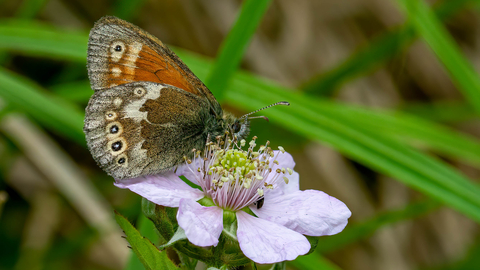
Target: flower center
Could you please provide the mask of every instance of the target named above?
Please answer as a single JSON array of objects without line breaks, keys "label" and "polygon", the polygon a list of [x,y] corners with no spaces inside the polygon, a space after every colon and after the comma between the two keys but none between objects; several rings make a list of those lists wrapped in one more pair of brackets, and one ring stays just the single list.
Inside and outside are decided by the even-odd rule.
[{"label": "flower center", "polygon": [[196,154],[193,162],[188,159],[187,163],[192,164],[190,167],[194,173],[199,184],[206,196],[210,197],[217,206],[228,210],[237,211],[258,201],[263,200],[265,192],[273,189],[278,186],[277,180],[281,179],[288,183],[288,178],[284,176],[288,172],[290,175],[293,171],[288,168],[282,168],[277,160],[278,155],[282,152],[285,152],[281,146],[276,154],[268,145],[268,140],[265,146],[261,146],[255,152],[256,142],[255,144],[256,137],[250,142],[247,150],[242,149],[246,144],[245,140],[241,140],[239,144],[236,140],[224,142],[219,136],[216,143],[211,142],[207,143],[203,155],[199,150]]}]

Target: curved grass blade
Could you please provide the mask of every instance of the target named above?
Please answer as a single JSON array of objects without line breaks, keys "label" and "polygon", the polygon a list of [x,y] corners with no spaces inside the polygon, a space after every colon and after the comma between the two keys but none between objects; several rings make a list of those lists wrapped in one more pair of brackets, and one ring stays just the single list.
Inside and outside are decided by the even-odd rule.
[{"label": "curved grass blade", "polygon": [[[453,207],[480,222],[480,205],[479,188],[450,167],[439,161],[414,150],[387,137],[383,134],[365,128],[337,111],[332,110],[322,105],[330,103],[300,95],[249,75],[239,73],[226,96],[228,100],[240,107],[250,109],[254,109],[279,100],[289,100],[292,104],[288,111],[277,108],[273,108],[264,112],[274,121],[304,136],[329,145],[346,155],[378,171],[402,181],[406,184]],[[182,58],[201,78],[205,78],[209,70],[209,63],[197,58],[191,61],[192,57],[187,57]]]},{"label": "curved grass blade", "polygon": [[423,0],[398,0],[399,4],[405,9],[409,19],[418,33],[422,36],[445,66],[449,73],[453,81],[462,92],[478,113],[480,113],[480,79],[473,67],[462,54],[458,46],[448,32]]},{"label": "curved grass blade", "polygon": [[220,102],[223,98],[223,92],[227,87],[233,75],[238,68],[241,60],[252,36],[257,28],[263,16],[270,4],[271,0],[244,0],[238,19],[222,44],[214,66],[210,74],[207,78],[205,83]]},{"label": "curved grass blade", "polygon": [[74,105],[55,96],[50,94],[40,87],[26,78],[4,69],[0,69],[0,97],[6,101],[27,113],[28,115],[42,124],[65,135],[80,144],[85,146],[85,136],[82,129],[84,116],[83,112]]},{"label": "curved grass blade", "polygon": [[7,49],[14,52],[43,57],[48,57],[65,61],[72,61],[86,63],[86,55],[88,39],[88,33],[77,31],[61,31],[54,27],[42,23],[13,20],[2,20],[0,23],[0,49]]},{"label": "curved grass blade", "polygon": [[[343,84],[350,80],[358,77],[372,71],[381,66],[383,62],[390,58],[410,44],[416,36],[412,23],[407,24],[391,31],[373,41],[369,46],[361,49],[352,55],[345,61],[336,67],[314,77],[300,87],[306,92],[314,95],[329,96]],[[468,4],[477,2],[473,0],[456,0],[454,1],[443,1],[436,10],[438,17],[443,20],[453,15]]]}]

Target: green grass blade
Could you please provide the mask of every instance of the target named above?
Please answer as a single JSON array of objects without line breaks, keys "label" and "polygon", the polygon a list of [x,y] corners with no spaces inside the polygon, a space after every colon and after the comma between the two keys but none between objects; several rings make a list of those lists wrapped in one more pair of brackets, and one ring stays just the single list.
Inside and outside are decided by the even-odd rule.
[{"label": "green grass blade", "polygon": [[9,50],[15,52],[41,57],[48,57],[65,61],[72,61],[86,63],[86,55],[88,39],[88,33],[84,32],[60,31],[56,28],[51,26],[39,23],[26,22],[15,20],[2,20],[0,23],[0,50]]},{"label": "green grass blade", "polygon": [[[393,177],[418,190],[451,206],[480,223],[480,188],[445,164],[410,148],[362,127],[356,121],[334,113],[324,108],[323,104],[328,104],[284,89],[273,84],[246,74],[238,74],[227,94],[227,100],[243,108],[251,110],[279,100],[288,100],[293,105],[288,108],[272,108],[264,112],[270,119],[302,135],[329,145],[353,159],[380,172]],[[187,55],[180,55],[201,78],[208,74],[208,63],[201,64],[198,59],[194,62],[189,62]]]},{"label": "green grass blade", "polygon": [[216,62],[210,74],[205,82],[208,87],[220,102],[223,98],[223,92],[227,87],[233,75],[238,68],[241,60],[252,36],[257,28],[262,18],[270,4],[271,0],[244,0],[239,16],[234,25],[221,46],[220,51],[217,57]]},{"label": "green grass blade", "polygon": [[401,6],[405,8],[408,18],[412,23],[416,31],[422,36],[445,66],[454,82],[479,114],[480,111],[480,79],[473,67],[465,58],[462,54],[458,46],[445,28],[423,0],[398,0]]},{"label": "green grass blade", "polygon": [[[401,50],[407,47],[412,42],[416,35],[412,24],[409,23],[378,38],[366,47],[356,52],[345,61],[334,68],[311,79],[301,87],[305,92],[316,95],[321,95],[326,96],[330,95],[335,91],[343,84],[350,80],[370,72],[381,65],[385,61],[393,56]],[[445,19],[451,16],[466,5],[475,2],[472,0],[457,0],[453,1],[445,1],[438,6],[436,12],[441,19]]]},{"label": "green grass blade", "polygon": [[359,241],[359,240],[368,238],[379,229],[385,226],[397,223],[403,221],[416,218],[422,216],[431,211],[439,207],[439,203],[431,200],[426,201],[411,203],[401,210],[397,210],[381,213],[372,218],[360,223],[354,224],[350,224],[339,234],[331,236],[321,237],[318,242],[316,252],[322,253],[326,253],[334,251]]},{"label": "green grass blade", "polygon": [[343,115],[353,121],[367,129],[374,130],[398,141],[402,143],[414,145],[421,148],[426,148],[444,156],[464,161],[475,166],[480,166],[480,141],[476,138],[455,131],[446,127],[405,113],[382,110],[369,110],[365,108],[353,106],[349,106],[326,102],[322,106],[334,114]]},{"label": "green grass blade", "polygon": [[[347,156],[378,171],[395,178],[414,188],[447,204],[476,220],[480,222],[480,190],[467,179],[451,168],[443,163],[401,144],[390,138],[364,127],[347,116],[336,112],[323,105],[331,103],[303,96],[268,82],[249,75],[238,73],[226,96],[228,100],[242,108],[250,110],[255,109],[279,100],[287,100],[293,104],[288,108],[274,108],[264,111],[272,120],[308,138],[330,145]],[[180,57],[193,69],[200,78],[205,78],[210,70],[211,65],[206,61],[180,53]],[[58,115],[52,115],[54,120]],[[81,125],[77,126],[81,129]]]},{"label": "green grass blade", "polygon": [[113,6],[112,10],[112,14],[120,18],[128,21],[133,19],[138,16],[140,10],[146,2],[146,0],[138,0],[134,1],[128,0],[116,0],[114,5]]},{"label": "green grass blade", "polygon": [[464,102],[454,101],[437,101],[439,102],[417,103],[412,103],[404,104],[400,109],[405,113],[417,116],[421,118],[436,122],[453,123],[466,122],[464,121],[474,120],[477,116],[473,108],[468,104]]},{"label": "green grass blade", "polygon": [[26,78],[4,69],[0,69],[0,97],[10,104],[15,106],[17,109],[21,109],[34,119],[44,125],[65,135],[80,144],[85,146],[85,136],[82,129],[84,114],[79,108],[68,102],[50,94],[40,87]]},{"label": "green grass blade", "polygon": [[332,262],[316,253],[313,253],[308,255],[299,257],[295,260],[287,263],[290,266],[292,266],[297,269],[306,270],[340,270],[341,268],[334,264]]},{"label": "green grass blade", "polygon": [[17,18],[26,19],[32,19],[36,17],[36,16],[41,10],[44,7],[48,0],[24,0],[26,1],[22,1],[22,3],[15,15]]}]

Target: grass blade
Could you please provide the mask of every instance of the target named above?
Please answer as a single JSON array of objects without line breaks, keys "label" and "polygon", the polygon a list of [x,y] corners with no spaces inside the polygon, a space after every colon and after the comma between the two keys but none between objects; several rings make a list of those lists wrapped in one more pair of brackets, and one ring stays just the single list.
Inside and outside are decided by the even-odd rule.
[{"label": "grass blade", "polygon": [[[378,38],[367,47],[361,49],[351,56],[344,62],[334,68],[311,79],[301,87],[307,93],[315,95],[329,96],[343,84],[348,81],[372,71],[376,68],[381,66],[382,63],[393,56],[401,50],[407,47],[413,40],[416,36],[412,23],[407,24]],[[440,19],[446,19],[454,14],[466,5],[476,1],[471,0],[457,0],[453,1],[445,1],[435,10]]]},{"label": "grass blade", "polygon": [[40,23],[14,20],[2,20],[0,23],[0,49],[41,57],[49,57],[54,59],[72,61],[86,63],[86,55],[88,39],[88,33],[84,32],[59,30],[54,27]]},{"label": "grass blade", "polygon": [[[287,100],[293,104],[288,110],[277,108],[268,109],[265,114],[274,121],[308,138],[330,145],[347,156],[380,172],[393,177],[418,190],[441,201],[480,222],[480,189],[460,174],[445,164],[439,161],[399,143],[384,135],[366,128],[350,118],[324,105],[330,103],[302,95],[247,74],[238,73],[225,97],[234,104],[242,108],[250,110],[255,109],[279,100]],[[180,52],[179,55],[200,78],[205,78],[210,70],[210,63],[200,58],[185,54]],[[58,115],[52,115],[55,119]]]},{"label": "grass blade", "polygon": [[313,253],[308,255],[299,257],[295,260],[290,262],[288,262],[288,265],[295,267],[296,269],[309,270],[340,270],[341,268],[331,262],[327,259],[317,253]]},{"label": "grass blade", "polygon": [[0,69],[0,95],[4,100],[29,114],[33,118],[44,125],[65,135],[80,144],[85,146],[85,136],[82,128],[84,115],[82,111],[72,104],[48,93],[40,87],[26,78],[4,69]]},{"label": "grass blade", "polygon": [[345,230],[340,234],[320,238],[317,245],[316,252],[323,253],[331,252],[342,248],[350,244],[352,244],[362,239],[369,237],[379,229],[385,226],[411,219],[419,217],[439,207],[439,203],[428,199],[427,201],[417,202],[407,205],[404,209],[385,212],[377,215],[370,219],[360,223],[355,224],[351,224],[345,228]]},{"label": "grass blade", "polygon": [[[297,94],[252,76],[240,73],[233,82],[227,93],[227,100],[238,106],[251,110],[279,100],[288,100],[292,105],[287,111],[279,108],[273,108],[264,112],[270,119],[302,135],[329,145],[353,159],[365,165],[395,178],[410,186],[451,206],[480,223],[480,188],[445,164],[439,161],[378,134],[360,125],[354,120],[326,109],[323,105],[327,103]],[[180,56],[184,59],[200,78],[204,77],[208,72],[208,63],[197,60],[189,62],[185,54]]]},{"label": "grass blade", "polygon": [[398,0],[401,6],[405,9],[409,19],[412,23],[416,31],[422,36],[445,66],[454,82],[462,92],[478,113],[480,113],[480,78],[470,63],[465,58],[462,54],[458,46],[450,35],[423,0]]},{"label": "grass blade", "polygon": [[227,87],[233,75],[238,68],[241,60],[248,45],[250,40],[258,26],[271,1],[272,0],[247,0],[243,2],[240,14],[232,29],[229,33],[221,46],[220,51],[217,57],[216,62],[210,74],[205,82],[208,87],[220,102],[223,98],[223,92]]}]

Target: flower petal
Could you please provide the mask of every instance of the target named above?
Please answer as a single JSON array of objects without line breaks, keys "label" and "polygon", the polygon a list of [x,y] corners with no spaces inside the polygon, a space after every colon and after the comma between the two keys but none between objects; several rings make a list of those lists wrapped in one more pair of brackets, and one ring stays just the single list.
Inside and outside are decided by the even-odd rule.
[{"label": "flower petal", "polygon": [[292,175],[286,174],[288,175],[284,175],[288,178],[288,184],[286,183],[285,182],[282,178],[277,180],[277,183],[274,189],[267,189],[265,194],[265,198],[267,199],[271,197],[276,197],[281,196],[299,191],[299,175],[298,173],[294,171]]},{"label": "flower petal", "polygon": [[[293,170],[295,166],[295,163],[292,156],[287,152],[282,153],[281,151],[277,150],[275,150],[274,153],[274,157],[278,157],[275,159],[277,160],[279,164],[277,165],[275,164],[271,167],[275,170],[277,168],[289,168]],[[273,158],[270,158],[270,162],[273,162]]]},{"label": "flower petal", "polygon": [[179,205],[180,199],[185,198],[191,199],[195,201],[204,197],[203,192],[193,188],[184,182],[176,175],[172,172],[167,172],[167,173],[141,177],[124,180],[118,180],[114,185],[120,188],[127,188],[150,201],[156,204],[169,207],[178,207]]},{"label": "flower petal", "polygon": [[310,249],[310,244],[306,237],[296,232],[274,223],[254,217],[240,210],[237,214],[237,219],[238,225],[237,236],[240,247],[245,256],[258,263],[267,264],[289,260],[293,260],[299,256],[307,253]]},{"label": "flower petal", "polygon": [[177,220],[180,227],[184,229],[186,235],[189,241],[195,245],[204,247],[207,246],[216,246],[220,235],[223,229],[223,210],[215,206],[211,207],[205,207],[192,200],[186,199],[182,199],[177,213]]},{"label": "flower petal", "polygon": [[330,235],[336,234],[342,231],[348,223],[348,219],[351,215],[350,211],[344,203],[333,197],[323,192],[314,190],[308,190],[304,191],[299,191],[282,196],[272,197],[265,198],[263,207],[258,209],[254,206],[249,207],[258,217],[281,225],[305,235],[315,236]]},{"label": "flower petal", "polygon": [[184,164],[177,167],[175,171],[175,174],[179,176],[183,176],[193,183],[197,185],[198,185],[197,176],[198,178],[199,173],[195,172],[192,172],[193,169],[198,169],[196,168],[200,167],[200,159],[197,159],[195,164]]}]

